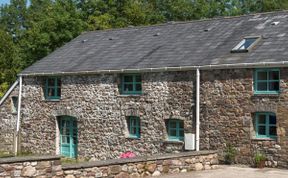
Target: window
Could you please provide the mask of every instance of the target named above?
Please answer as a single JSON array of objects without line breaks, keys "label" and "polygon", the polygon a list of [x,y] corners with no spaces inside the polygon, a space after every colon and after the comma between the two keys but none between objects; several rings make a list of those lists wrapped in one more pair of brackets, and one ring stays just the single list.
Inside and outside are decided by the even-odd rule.
[{"label": "window", "polygon": [[254,79],[254,93],[257,94],[277,94],[279,93],[280,77],[280,73],[279,69],[257,69],[255,70]]},{"label": "window", "polygon": [[174,141],[183,141],[184,139],[184,122],[182,120],[170,119],[169,118],[167,125],[168,123],[167,127],[168,126],[167,130],[168,134],[168,139]]},{"label": "window", "polygon": [[276,115],[273,113],[266,112],[268,113],[262,112],[264,113],[256,113],[255,123],[256,129],[256,138],[273,138],[275,139],[277,134],[276,123]]},{"label": "window", "polygon": [[140,119],[139,117],[131,116],[129,116],[127,121],[128,123],[129,137],[134,138],[140,138]]},{"label": "window", "polygon": [[17,113],[18,103],[18,97],[16,96],[12,96],[11,99],[11,103],[12,101],[11,106],[12,113]]},{"label": "window", "polygon": [[59,78],[55,77],[50,77],[52,78],[47,78],[45,82],[45,99],[60,99],[61,95],[61,80]]},{"label": "window", "polygon": [[238,44],[233,48],[231,52],[248,52],[249,49],[256,44],[256,43],[260,37],[247,37],[245,38]]},{"label": "window", "polygon": [[124,74],[126,75],[122,75],[121,87],[122,91],[121,94],[141,94],[142,92],[142,82],[141,75],[139,74]]}]

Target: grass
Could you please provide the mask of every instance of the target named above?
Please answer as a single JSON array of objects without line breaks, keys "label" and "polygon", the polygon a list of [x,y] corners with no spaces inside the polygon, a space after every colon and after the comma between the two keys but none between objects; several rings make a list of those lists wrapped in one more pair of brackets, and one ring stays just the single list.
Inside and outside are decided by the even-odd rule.
[{"label": "grass", "polygon": [[[0,158],[2,158],[15,157],[13,153],[6,151],[0,151]],[[23,157],[36,155],[31,152],[27,151],[23,151],[19,153],[18,152],[17,157]]]},{"label": "grass", "polygon": [[6,151],[0,151],[0,158],[2,158],[13,157],[14,155]]},{"label": "grass", "polygon": [[67,164],[65,165],[70,164],[75,164],[79,163],[88,162],[88,159],[77,159],[67,158],[63,157],[62,159],[61,157],[61,161],[62,165],[64,165]]}]

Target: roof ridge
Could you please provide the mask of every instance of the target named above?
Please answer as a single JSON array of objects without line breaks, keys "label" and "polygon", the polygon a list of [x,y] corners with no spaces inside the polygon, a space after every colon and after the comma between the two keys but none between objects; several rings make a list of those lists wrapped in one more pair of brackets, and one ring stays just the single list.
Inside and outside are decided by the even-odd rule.
[{"label": "roof ridge", "polygon": [[[168,21],[164,23],[155,24],[149,25],[142,25],[130,27],[125,27],[117,28],[105,29],[101,30],[85,31],[80,34],[83,35],[81,34],[93,33],[106,32],[122,30],[134,30],[146,28],[155,27],[167,26],[171,25],[186,24],[211,21],[219,20],[234,19],[239,18],[252,16],[259,15],[264,15],[280,13],[288,13],[288,10],[277,10],[275,11],[264,12],[245,14],[233,16],[215,16],[217,17],[199,19],[183,21]],[[172,22],[174,23],[171,23]]]}]

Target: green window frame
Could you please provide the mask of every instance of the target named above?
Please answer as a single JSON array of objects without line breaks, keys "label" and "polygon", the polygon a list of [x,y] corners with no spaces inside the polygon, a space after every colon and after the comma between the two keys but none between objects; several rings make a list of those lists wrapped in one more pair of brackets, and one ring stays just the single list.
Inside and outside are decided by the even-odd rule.
[{"label": "green window frame", "polygon": [[254,75],[254,93],[257,94],[279,94],[280,90],[280,70],[278,69],[256,69]]},{"label": "green window frame", "polygon": [[168,126],[167,130],[168,134],[168,139],[171,141],[183,141],[184,139],[184,121],[176,119],[169,119],[168,122]]},{"label": "green window frame", "polygon": [[45,79],[45,99],[60,99],[61,97],[61,79],[56,77],[50,77]]},{"label": "green window frame", "polygon": [[129,116],[127,122],[128,120],[127,124],[128,122],[129,137],[132,138],[140,138],[140,118],[135,116]]},{"label": "green window frame", "polygon": [[142,94],[142,81],[141,74],[123,74],[121,78],[121,94],[128,95],[137,95]]},{"label": "green window frame", "polygon": [[255,113],[255,123],[256,129],[255,127],[256,134],[256,138],[266,138],[275,139],[277,136],[277,129],[276,122],[277,124],[277,119],[275,114],[270,112],[257,112],[259,113]]}]

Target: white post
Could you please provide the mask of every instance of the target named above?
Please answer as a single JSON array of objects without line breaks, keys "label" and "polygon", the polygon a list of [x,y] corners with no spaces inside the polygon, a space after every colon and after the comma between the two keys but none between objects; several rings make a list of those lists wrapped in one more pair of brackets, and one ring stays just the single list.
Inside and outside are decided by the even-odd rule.
[{"label": "white post", "polygon": [[200,139],[200,73],[199,68],[197,68],[196,73],[196,151],[199,151]]},{"label": "white post", "polygon": [[17,115],[16,130],[15,141],[14,152],[15,156],[17,155],[18,151],[19,134],[20,125],[21,111],[21,106],[22,90],[22,76],[20,76],[19,79],[19,91],[18,102]]}]

